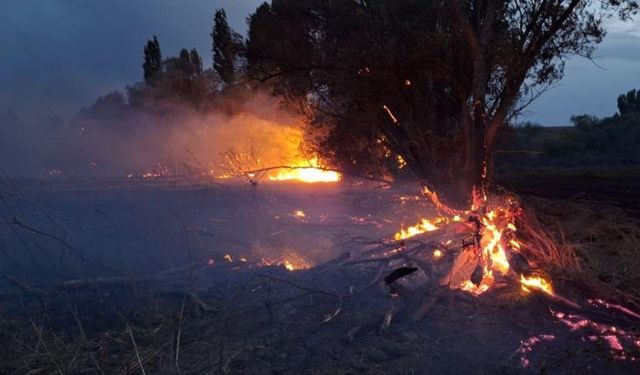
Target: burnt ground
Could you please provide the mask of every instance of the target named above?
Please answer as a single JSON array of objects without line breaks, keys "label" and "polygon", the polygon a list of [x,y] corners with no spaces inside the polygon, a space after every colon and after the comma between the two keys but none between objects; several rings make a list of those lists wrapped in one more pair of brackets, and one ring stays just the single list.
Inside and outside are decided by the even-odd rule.
[{"label": "burnt ground", "polygon": [[[194,185],[175,181],[96,181],[81,183],[25,183],[3,186],[1,244],[0,321],[3,346],[0,350],[0,373],[141,373],[141,366],[146,373],[254,373],[258,374],[413,373],[637,373],[640,342],[636,337],[639,318],[612,306],[598,306],[597,298],[610,301],[611,295],[598,295],[564,274],[553,279],[559,294],[578,303],[580,307],[536,293],[526,294],[510,282],[476,299],[460,292],[444,292],[423,319],[414,320],[415,300],[389,296],[389,289],[375,280],[379,268],[366,266],[344,266],[330,260],[362,247],[363,240],[389,237],[403,222],[410,223],[429,208],[399,197],[411,194],[409,188],[386,190],[363,187],[260,186],[255,190],[245,186]],[[261,258],[278,259],[294,251],[315,267],[291,273],[280,266],[256,267]],[[418,290],[412,296],[419,303],[432,300],[429,294]],[[547,206],[557,207],[566,200],[546,200]],[[305,218],[295,217],[297,209],[305,212]],[[234,262],[223,260],[228,253]]]}]

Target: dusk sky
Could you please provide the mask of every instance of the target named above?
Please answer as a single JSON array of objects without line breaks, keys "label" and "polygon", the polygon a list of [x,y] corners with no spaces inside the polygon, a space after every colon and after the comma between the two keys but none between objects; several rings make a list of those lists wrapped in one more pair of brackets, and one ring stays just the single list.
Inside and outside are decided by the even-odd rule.
[{"label": "dusk sky", "polygon": [[[246,30],[246,17],[263,1],[257,0],[4,0],[0,17],[0,113],[12,108],[20,117],[41,116],[51,114],[70,117],[81,107],[90,105],[97,97],[140,80],[142,76],[142,50],[146,40],[154,34],[158,36],[164,56],[176,55],[181,48],[196,48],[204,58],[206,67],[211,65],[211,43],[209,35],[215,8],[225,8],[232,27],[243,34]],[[571,115],[586,113],[607,117],[616,111],[615,96],[634,88],[640,88],[640,20],[624,24],[617,22],[610,25],[609,35],[597,52],[596,65],[584,59],[572,58],[567,65],[566,78],[529,108],[530,115],[521,121],[533,121],[548,125],[567,125]]]}]

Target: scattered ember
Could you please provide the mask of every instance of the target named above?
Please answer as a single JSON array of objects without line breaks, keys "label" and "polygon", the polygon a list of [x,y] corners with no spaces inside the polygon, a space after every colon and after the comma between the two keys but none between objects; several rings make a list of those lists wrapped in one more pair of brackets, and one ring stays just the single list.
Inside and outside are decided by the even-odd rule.
[{"label": "scattered ember", "polygon": [[610,303],[601,299],[589,299],[588,301],[591,305],[603,307],[607,309],[614,309],[633,317],[640,320],[640,314],[636,312],[631,310],[628,308],[621,305]]},{"label": "scattered ember", "polygon": [[404,158],[400,155],[396,155],[396,160],[398,165],[398,169],[403,169],[405,166],[406,168],[407,163]]},{"label": "scattered ember", "polygon": [[229,262],[233,262],[233,260],[231,256],[232,255],[226,254],[225,253],[224,258],[225,260]]},{"label": "scattered ember", "polygon": [[549,342],[554,340],[557,338],[553,335],[549,334],[543,334],[541,335],[533,336],[521,341],[521,346],[517,349],[516,353],[520,354],[520,362],[522,367],[529,367],[530,363],[528,356],[529,353],[531,353],[534,347],[544,342]]},{"label": "scattered ember", "polygon": [[298,219],[305,219],[306,217],[306,215],[304,211],[300,210],[296,210],[295,212],[294,210],[293,216]]},{"label": "scattered ember", "polygon": [[285,268],[289,271],[305,270],[310,268],[313,266],[309,262],[296,253],[290,253],[276,260],[264,259],[263,258],[259,266],[263,267],[270,266],[281,266]]}]

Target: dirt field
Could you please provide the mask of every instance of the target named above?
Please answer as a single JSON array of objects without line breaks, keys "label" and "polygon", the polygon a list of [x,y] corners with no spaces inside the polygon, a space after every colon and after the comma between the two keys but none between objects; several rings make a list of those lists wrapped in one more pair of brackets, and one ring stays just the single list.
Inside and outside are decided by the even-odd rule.
[{"label": "dirt field", "polygon": [[[547,194],[532,184],[522,199],[534,208],[558,236],[577,244],[585,275],[554,273],[553,282],[559,295],[581,306],[536,293],[524,294],[518,285],[506,283],[477,298],[458,291],[443,292],[423,319],[413,319],[413,300],[390,296],[388,287],[376,280],[380,269],[368,265],[346,266],[339,260],[370,242],[390,237],[403,223],[412,223],[430,208],[412,199],[413,187],[377,189],[371,186],[333,187],[259,185],[256,190],[248,186],[195,185],[176,181],[86,181],[81,184],[24,182],[2,185],[1,263],[0,316],[1,330],[0,373],[190,373],[309,374],[364,373],[433,374],[558,373],[638,373],[640,350],[634,294],[627,294],[636,284],[637,243],[629,239],[638,225],[625,204],[568,195]],[[280,266],[257,266],[265,259],[276,262],[294,253],[310,268],[291,272]],[[614,231],[602,225],[619,219]],[[597,295],[605,286],[611,286],[611,293]],[[608,234],[604,240],[596,231]]]}]

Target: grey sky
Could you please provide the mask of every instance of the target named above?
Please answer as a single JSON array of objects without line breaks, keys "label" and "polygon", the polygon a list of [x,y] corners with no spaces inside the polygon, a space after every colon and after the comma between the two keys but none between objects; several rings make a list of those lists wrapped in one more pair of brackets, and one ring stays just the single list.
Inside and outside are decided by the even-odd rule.
[{"label": "grey sky", "polygon": [[[3,0],[0,13],[0,112],[12,108],[21,116],[52,114],[69,116],[107,92],[123,88],[141,78],[142,49],[146,39],[155,34],[159,37],[164,56],[176,55],[181,48],[197,48],[206,61],[204,65],[210,65],[210,31],[213,13],[216,8],[225,8],[232,27],[243,34],[246,29],[245,19],[263,0]],[[572,114],[588,113],[603,116],[612,114],[615,110],[615,96],[631,88],[640,88],[640,21],[627,24],[615,23],[607,39],[598,52],[597,66],[583,59],[572,59],[567,66],[566,77],[555,89],[547,93],[530,108],[530,116],[522,119],[553,125],[567,124]]]}]

